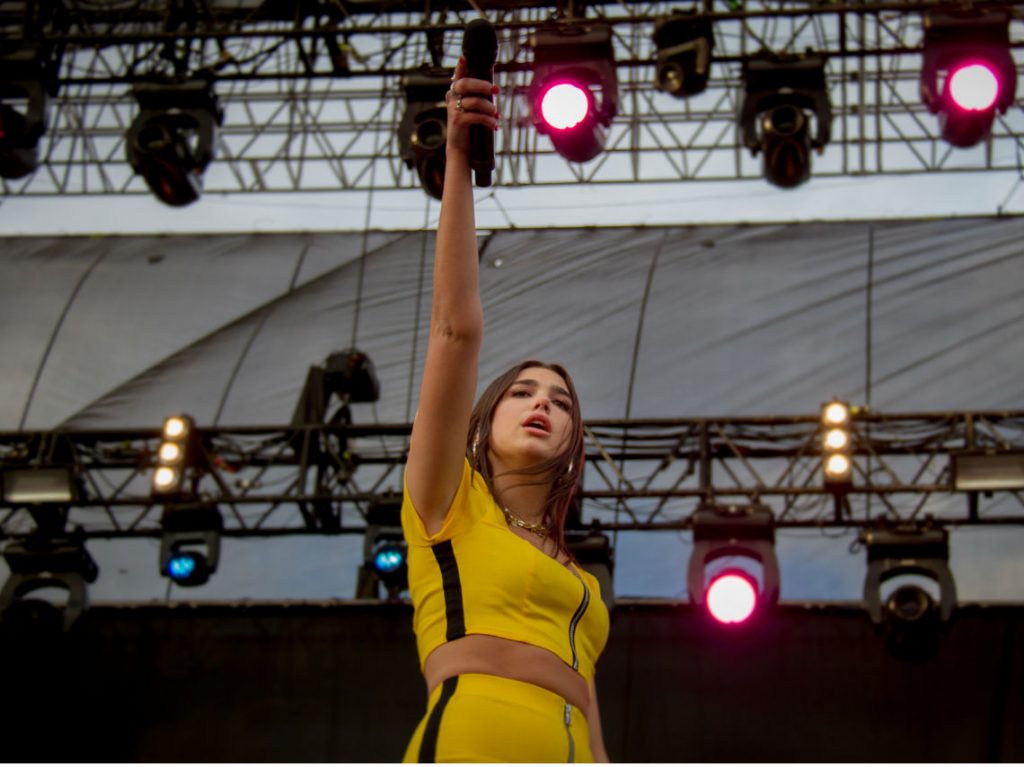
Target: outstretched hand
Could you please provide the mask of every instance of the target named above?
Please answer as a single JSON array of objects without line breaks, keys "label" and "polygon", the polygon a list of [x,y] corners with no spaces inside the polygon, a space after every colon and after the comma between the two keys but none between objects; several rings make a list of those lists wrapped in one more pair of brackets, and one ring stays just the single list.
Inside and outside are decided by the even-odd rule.
[{"label": "outstretched hand", "polygon": [[445,94],[448,114],[447,139],[447,149],[449,153],[456,151],[469,154],[469,126],[474,125],[481,125],[493,131],[498,129],[498,121],[499,115],[496,104],[488,98],[498,93],[498,87],[487,81],[466,77],[467,69],[465,58],[461,56],[455,68],[451,89]]}]

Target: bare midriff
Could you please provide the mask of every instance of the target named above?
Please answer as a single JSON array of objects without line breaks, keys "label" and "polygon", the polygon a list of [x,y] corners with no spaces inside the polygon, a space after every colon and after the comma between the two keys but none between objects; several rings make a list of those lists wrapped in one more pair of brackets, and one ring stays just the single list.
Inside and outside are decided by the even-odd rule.
[{"label": "bare midriff", "polygon": [[585,713],[589,702],[589,690],[586,680],[553,652],[530,644],[488,635],[469,635],[440,645],[426,659],[424,670],[428,695],[446,679],[465,673],[489,674],[534,684],[557,694]]}]

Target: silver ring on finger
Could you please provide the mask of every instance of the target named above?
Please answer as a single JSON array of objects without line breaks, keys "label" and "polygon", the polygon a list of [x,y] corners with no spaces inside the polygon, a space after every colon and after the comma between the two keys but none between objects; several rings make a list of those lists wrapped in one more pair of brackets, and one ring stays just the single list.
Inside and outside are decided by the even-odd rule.
[{"label": "silver ring on finger", "polygon": [[455,106],[457,110],[461,112],[466,112],[462,104],[462,96],[456,93],[456,101]]}]

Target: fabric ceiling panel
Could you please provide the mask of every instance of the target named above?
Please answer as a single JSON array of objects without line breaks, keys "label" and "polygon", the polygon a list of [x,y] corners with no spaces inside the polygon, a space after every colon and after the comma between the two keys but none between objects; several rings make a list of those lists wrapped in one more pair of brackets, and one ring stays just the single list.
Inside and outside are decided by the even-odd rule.
[{"label": "fabric ceiling panel", "polygon": [[[696,232],[689,238],[675,240],[658,261],[648,308],[633,407],[634,417],[694,417],[740,415],[777,415],[815,412],[821,400],[863,381],[863,267],[867,239],[864,226],[810,225],[803,227],[763,227]],[[665,387],[671,381],[673,396],[667,401]]]},{"label": "fabric ceiling panel", "polygon": [[[87,401],[62,425],[72,428],[136,427],[157,425],[171,412],[188,412],[202,424],[213,424],[229,387],[236,381],[235,368],[245,357],[249,344],[262,332],[277,305],[299,299],[305,287],[292,285],[315,241],[321,254],[331,246],[336,270],[358,262],[360,238],[335,236],[313,240],[309,235],[286,236],[189,239],[189,247],[174,254],[180,274],[145,275],[134,282],[142,297],[133,297],[132,319],[122,325],[141,324],[162,354],[150,350],[144,342],[130,346],[116,337],[94,336],[84,343],[100,361],[116,357],[122,351],[136,351],[148,365],[132,365],[131,374],[104,387],[99,396]],[[243,423],[265,423],[256,410]],[[401,235],[376,235],[374,242],[395,240]],[[130,293],[131,280],[125,280],[124,291]],[[321,276],[312,280],[313,287],[325,277]],[[97,297],[89,306],[102,303]]]},{"label": "fabric ceiling panel", "polygon": [[[1024,409],[1024,218],[917,222],[503,231],[482,234],[481,287],[487,328],[477,389],[526,356],[564,363],[574,376],[587,419],[814,414],[822,401],[837,395],[861,404],[867,400],[868,262],[873,261],[871,329],[871,403],[876,412]],[[17,429],[27,406],[29,429],[155,427],[172,411],[190,412],[202,426],[284,425],[289,422],[309,366],[354,343],[371,356],[381,381],[381,402],[353,407],[356,423],[407,422],[415,411],[429,325],[433,232],[198,237],[6,240],[0,258],[0,429]],[[225,574],[193,593],[201,598],[348,596],[362,552],[311,546],[295,578],[226,561]],[[850,539],[797,533],[784,535],[784,598],[858,598],[864,558],[847,556]],[[626,533],[617,537],[616,593],[683,597],[688,535]],[[156,573],[152,552],[113,543],[104,549],[103,575],[90,594],[100,600],[122,596],[125,578],[153,580],[137,593],[160,594],[166,586]],[[978,574],[973,598],[1019,598],[1019,556],[987,556],[980,545],[970,550]],[[924,511],[964,502],[962,496],[935,496]],[[689,513],[692,505],[682,500],[664,508],[670,518]],[[616,510],[596,504],[586,513],[611,520]],[[33,395],[31,386],[53,336],[54,340]],[[327,592],[320,572],[340,573]],[[654,507],[637,500],[638,513]]]},{"label": "fabric ceiling panel", "polygon": [[[430,269],[432,238],[416,232],[369,251],[364,264],[355,261],[328,272],[268,309],[267,322],[260,328],[246,354],[219,423],[226,425],[253,423],[253,415],[259,413],[259,424],[289,423],[310,365],[322,365],[329,353],[354,346],[368,354],[374,365],[381,385],[381,399],[375,406],[355,404],[354,417],[360,422],[402,422],[411,419],[413,410],[407,410],[411,357],[417,325],[417,297],[430,286],[423,284]],[[420,305],[421,314],[429,314],[429,293]],[[426,342],[421,328],[420,343]]]},{"label": "fabric ceiling panel", "polygon": [[890,412],[953,410],[1011,409],[1024,407],[1024,263],[1020,219],[904,225],[909,232],[887,226],[876,230],[876,251],[873,342],[873,404],[875,409]]},{"label": "fabric ceiling panel", "polygon": [[[1017,247],[1024,225],[1018,219],[994,220],[668,228],[501,231],[482,238],[481,286],[487,327],[478,388],[518,359],[533,357],[565,363],[577,381],[586,418],[766,415],[814,412],[821,400],[836,396],[866,401],[868,260],[874,242],[872,405],[890,411],[1020,407],[1024,390],[1020,382],[1023,256]],[[83,281],[57,334],[31,403],[27,428],[151,426],[173,408],[185,408],[203,422],[230,425],[287,423],[310,365],[353,342],[372,356],[383,387],[377,406],[356,409],[360,421],[405,422],[414,413],[428,329],[433,233],[401,234],[10,240],[3,259],[3,428],[17,428],[48,341],[79,281]]]},{"label": "fabric ceiling panel", "polygon": [[[41,423],[45,429],[55,424],[44,415],[60,405],[48,399],[55,393],[49,392],[41,406],[34,409],[39,418],[30,421],[25,417],[37,395],[33,387],[56,329],[61,326],[65,308],[104,251],[103,243],[77,240],[8,239],[0,249],[0,430],[15,430],[21,427],[34,428]],[[65,394],[67,400],[74,400],[75,392],[69,390]]]},{"label": "fabric ceiling panel", "polygon": [[585,418],[620,418],[624,415],[630,368],[650,255],[665,239],[665,231],[630,229],[500,233],[486,250],[480,279],[485,312],[486,334],[480,368],[479,390],[511,365],[528,358],[565,364],[577,386]]}]

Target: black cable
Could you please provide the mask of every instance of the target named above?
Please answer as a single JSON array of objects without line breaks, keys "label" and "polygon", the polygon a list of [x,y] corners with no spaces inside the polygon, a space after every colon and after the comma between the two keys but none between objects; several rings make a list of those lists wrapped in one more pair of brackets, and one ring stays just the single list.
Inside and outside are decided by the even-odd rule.
[{"label": "black cable", "polygon": [[[645,318],[654,276],[662,249],[667,239],[668,231],[666,230],[654,253],[649,267],[640,309],[637,328],[631,357],[630,372],[625,412],[625,419],[630,420],[631,410],[639,353],[642,337]],[[628,429],[624,429],[622,435],[622,452],[625,453],[628,441]],[[613,534],[612,546],[617,548],[618,540],[618,529]],[[620,461],[619,472],[621,478],[625,468],[625,457]],[[617,525],[619,519],[619,509],[617,506],[614,520]],[[618,485],[622,491],[622,479],[620,478]]]}]

